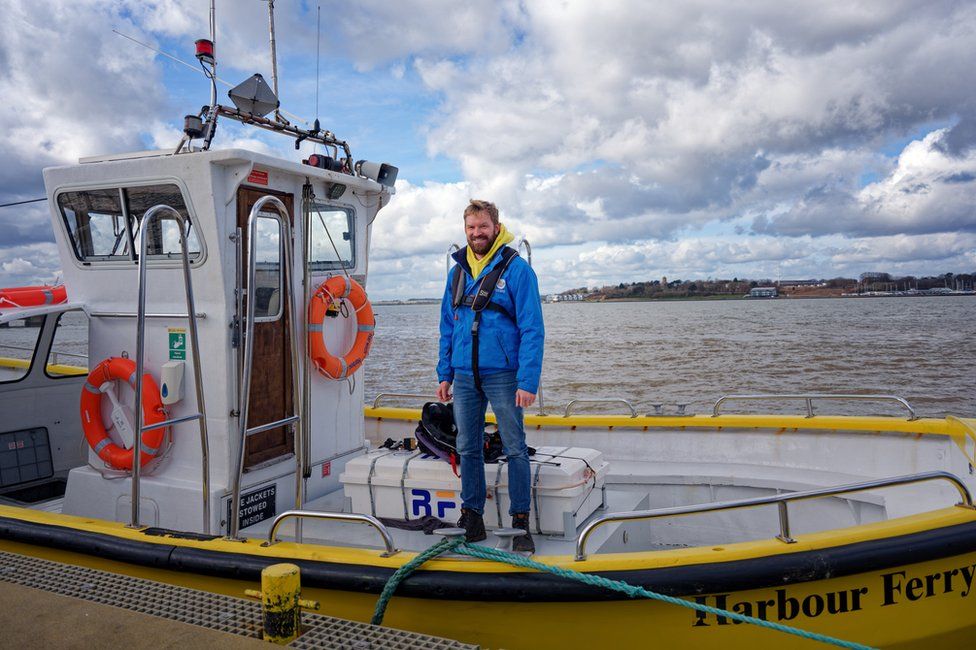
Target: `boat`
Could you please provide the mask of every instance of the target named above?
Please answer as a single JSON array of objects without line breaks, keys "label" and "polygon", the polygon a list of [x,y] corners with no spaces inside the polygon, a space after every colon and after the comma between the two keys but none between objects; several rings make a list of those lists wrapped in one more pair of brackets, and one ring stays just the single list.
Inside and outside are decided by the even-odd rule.
[{"label": "boat", "polygon": [[[212,103],[186,120],[185,139],[173,150],[95,157],[44,171],[45,190],[64,274],[66,301],[0,309],[0,324],[32,323],[0,364],[0,551],[242,597],[268,565],[289,561],[301,567],[303,594],[334,616],[369,622],[389,578],[443,539],[390,522],[451,521],[459,507],[459,483],[448,465],[411,447],[426,395],[381,395],[366,405],[361,371],[372,333],[363,312],[350,309],[334,287],[367,287],[371,231],[385,226],[379,211],[395,198],[395,166],[354,159],[350,145],[318,127],[304,129],[267,115],[278,107],[275,94],[257,74],[237,88],[234,108]],[[976,477],[976,419],[918,416],[909,402],[892,395],[768,394],[720,396],[709,413],[641,412],[627,400],[575,399],[559,413],[543,405],[525,417],[529,443],[534,446],[532,520],[538,551],[529,560],[554,572],[463,555],[457,546],[417,567],[396,587],[383,623],[496,648],[549,648],[654,645],[711,648],[799,647],[828,638],[883,648],[969,647],[976,636]],[[217,119],[234,120],[322,146],[327,152],[298,161],[210,145]],[[510,558],[502,514],[506,493],[501,463],[490,466],[489,547]],[[81,322],[88,351],[59,357],[59,336],[70,318]],[[813,408],[853,400],[884,406],[885,415],[822,415]],[[328,374],[309,358],[312,337],[340,361]],[[755,412],[748,404],[796,403],[805,408],[793,416]],[[212,43],[202,43],[197,57],[214,71]],[[805,637],[756,625],[756,620],[799,630]],[[609,579],[657,597],[607,588]],[[310,317],[313,300],[330,303]]]}]

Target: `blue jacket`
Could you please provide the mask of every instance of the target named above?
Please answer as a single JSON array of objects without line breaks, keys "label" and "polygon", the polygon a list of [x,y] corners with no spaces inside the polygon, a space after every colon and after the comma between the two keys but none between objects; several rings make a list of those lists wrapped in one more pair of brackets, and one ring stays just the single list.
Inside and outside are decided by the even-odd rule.
[{"label": "blue jacket", "polygon": [[[506,371],[516,371],[518,388],[534,394],[538,392],[542,367],[544,341],[545,337],[541,302],[536,275],[529,265],[521,257],[514,257],[503,274],[491,299],[516,317],[514,321],[504,314],[491,309],[482,310],[479,331],[479,373],[483,375]],[[461,305],[455,310],[452,304],[452,279],[455,267],[449,273],[441,308],[439,358],[437,369],[438,380],[452,382],[456,372],[472,375],[472,338],[471,329],[475,312],[469,307]],[[477,282],[472,276],[466,258],[466,249],[462,248],[452,256],[464,271],[465,296],[475,293]],[[497,254],[483,271],[483,276],[501,262],[501,254]]]}]

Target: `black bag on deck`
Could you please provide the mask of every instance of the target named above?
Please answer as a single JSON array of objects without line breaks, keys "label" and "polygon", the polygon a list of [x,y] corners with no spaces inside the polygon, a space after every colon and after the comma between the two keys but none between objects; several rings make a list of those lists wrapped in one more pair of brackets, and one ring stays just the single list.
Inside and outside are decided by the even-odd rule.
[{"label": "black bag on deck", "polygon": [[[459,456],[457,449],[457,428],[453,412],[453,404],[443,404],[439,402],[432,402],[424,405],[421,416],[421,420],[416,429],[415,434],[420,450],[429,455],[437,457],[450,463],[454,467],[458,466]],[[504,450],[500,434],[495,432],[484,432],[484,459],[486,463],[494,463],[504,456]],[[535,450],[529,446],[529,455],[534,455]]]}]

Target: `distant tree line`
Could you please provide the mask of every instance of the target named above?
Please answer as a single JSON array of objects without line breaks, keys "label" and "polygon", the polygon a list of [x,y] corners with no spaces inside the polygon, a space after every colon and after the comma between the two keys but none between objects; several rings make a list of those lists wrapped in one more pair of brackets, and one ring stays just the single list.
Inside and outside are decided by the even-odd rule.
[{"label": "distant tree line", "polygon": [[888,273],[864,273],[858,278],[837,277],[828,279],[773,280],[768,278],[758,279],[739,278],[721,279],[670,280],[666,277],[661,279],[608,285],[596,288],[579,287],[567,290],[562,294],[582,294],[590,300],[625,299],[676,299],[696,297],[735,297],[747,295],[751,289],[762,286],[774,286],[783,291],[795,291],[799,293],[858,293],[876,291],[895,291],[924,290],[942,288],[960,291],[972,291],[976,285],[976,273],[964,274],[945,273],[940,275],[918,277],[914,276],[895,277]]}]

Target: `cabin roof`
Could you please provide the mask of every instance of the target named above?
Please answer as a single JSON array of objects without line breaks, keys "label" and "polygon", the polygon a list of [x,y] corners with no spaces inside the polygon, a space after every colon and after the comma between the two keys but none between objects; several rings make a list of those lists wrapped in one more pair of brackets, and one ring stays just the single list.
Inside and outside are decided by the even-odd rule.
[{"label": "cabin roof", "polygon": [[358,191],[390,195],[395,193],[394,188],[388,188],[370,179],[322,169],[294,161],[240,148],[232,148],[176,154],[168,151],[145,151],[81,158],[78,164],[46,168],[44,174],[46,180],[51,179],[58,185],[75,181],[94,182],[104,179],[107,184],[117,179],[132,179],[134,162],[139,168],[139,176],[144,178],[154,165],[159,165],[161,175],[173,176],[171,161],[176,160],[185,163],[204,161],[210,164],[223,166],[252,162],[255,168],[278,171],[333,183],[339,183]]}]

